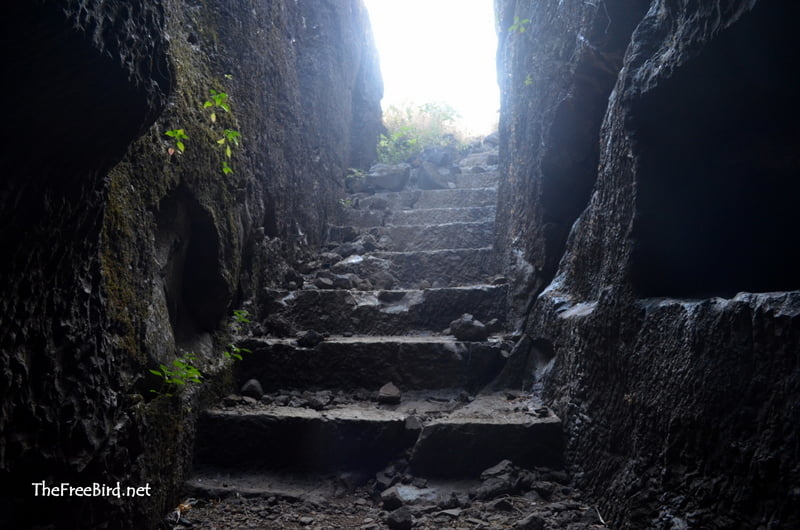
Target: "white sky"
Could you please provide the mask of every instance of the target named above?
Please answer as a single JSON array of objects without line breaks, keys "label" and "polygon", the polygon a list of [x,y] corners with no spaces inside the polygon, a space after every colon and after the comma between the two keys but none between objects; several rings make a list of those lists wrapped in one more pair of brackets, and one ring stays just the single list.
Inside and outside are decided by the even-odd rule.
[{"label": "white sky", "polygon": [[487,134],[496,125],[499,107],[499,90],[497,86],[495,58],[497,43],[492,0],[364,0],[369,12],[376,44],[379,52],[384,85],[383,108],[407,102],[419,103],[442,101],[454,107],[462,117],[463,127],[473,134]]}]

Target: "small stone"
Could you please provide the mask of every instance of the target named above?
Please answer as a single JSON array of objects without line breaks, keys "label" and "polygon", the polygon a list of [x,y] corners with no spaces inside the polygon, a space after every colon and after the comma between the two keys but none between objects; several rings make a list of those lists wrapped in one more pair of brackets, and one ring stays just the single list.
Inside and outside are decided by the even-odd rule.
[{"label": "small stone", "polygon": [[379,403],[386,404],[396,404],[400,403],[402,394],[398,387],[391,382],[389,382],[381,387],[378,392],[378,396],[377,399]]},{"label": "small stone", "polygon": [[332,280],[334,288],[348,290],[354,287],[355,280],[359,279],[353,274],[343,274],[339,275],[335,275]]},{"label": "small stone", "polygon": [[540,517],[536,515],[532,514],[516,522],[513,527],[516,530],[543,530],[545,526],[545,521]]},{"label": "small stone", "polygon": [[497,477],[492,477],[483,481],[476,491],[476,497],[480,500],[489,500],[513,492],[513,485],[508,475],[505,475]]},{"label": "small stone", "polygon": [[511,461],[506,459],[493,466],[483,471],[480,475],[481,480],[485,480],[491,477],[495,477],[503,475],[510,475],[516,472],[518,470]]},{"label": "small stone", "polygon": [[414,415],[409,415],[411,416],[406,417],[405,424],[405,429],[411,431],[421,431],[423,427],[422,420],[421,422],[420,418]]},{"label": "small stone", "polygon": [[489,330],[481,322],[477,320],[470,314],[465,313],[460,317],[450,323],[450,331],[458,340],[465,341],[483,341],[487,339],[489,335]]},{"label": "small stone", "polygon": [[332,395],[330,391],[320,391],[322,392],[312,393],[313,392],[304,393],[303,397],[306,401],[308,407],[317,410],[322,410],[330,403],[332,399]]},{"label": "small stone", "polygon": [[408,530],[412,528],[413,524],[413,517],[410,510],[406,506],[402,506],[391,512],[390,512],[386,521],[389,528],[393,530]]},{"label": "small stone", "polygon": [[222,401],[224,407],[234,407],[240,403],[241,402],[240,397],[240,396],[232,395],[225,396]]},{"label": "small stone", "polygon": [[490,333],[497,333],[502,331],[503,327],[501,322],[496,318],[494,318],[485,324],[485,326]]},{"label": "small stone", "polygon": [[300,524],[306,526],[312,524],[314,521],[313,517],[302,517],[298,520]]},{"label": "small stone", "polygon": [[391,274],[385,271],[377,271],[368,278],[369,280],[375,288],[383,290],[391,290],[394,286],[397,280]]},{"label": "small stone", "polygon": [[264,394],[262,386],[258,380],[254,379],[250,379],[243,384],[239,393],[244,396],[250,397],[256,400],[260,400]]},{"label": "small stone", "polygon": [[334,282],[331,278],[319,277],[314,280],[313,285],[320,289],[334,289]]},{"label": "small stone", "polygon": [[431,288],[431,284],[430,282],[426,280],[421,280],[418,285],[418,289],[423,290]]},{"label": "small stone", "polygon": [[417,477],[412,480],[412,485],[418,488],[426,488],[428,483],[426,479],[418,477]]},{"label": "small stone", "polygon": [[383,507],[387,510],[395,510],[403,505],[403,501],[396,486],[392,486],[383,491],[380,496]]},{"label": "small stone", "polygon": [[509,511],[513,510],[513,506],[511,502],[507,499],[500,499],[495,501],[491,504],[491,508],[495,510],[502,511]]},{"label": "small stone", "polygon": [[460,516],[463,510],[458,508],[451,508],[453,509],[449,509],[443,510],[439,512],[438,513],[450,516],[450,517],[457,518]]},{"label": "small stone", "polygon": [[384,472],[377,472],[375,478],[375,488],[380,491],[386,490],[392,486],[396,481],[393,477]]},{"label": "small stone", "polygon": [[297,334],[297,345],[304,348],[313,348],[318,344],[324,341],[324,337],[316,331],[312,330],[307,330],[309,331],[304,331]]}]

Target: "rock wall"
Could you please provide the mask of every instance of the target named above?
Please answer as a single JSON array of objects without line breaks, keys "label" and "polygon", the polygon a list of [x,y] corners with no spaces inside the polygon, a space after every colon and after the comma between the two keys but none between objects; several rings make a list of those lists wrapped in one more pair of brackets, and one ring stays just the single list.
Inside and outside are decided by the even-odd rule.
[{"label": "rock wall", "polygon": [[[5,175],[0,186],[0,242],[6,257],[0,265],[0,498],[0,527],[25,527],[33,522],[67,528],[148,528],[174,505],[191,457],[194,413],[224,387],[230,373],[223,359],[231,310],[245,307],[258,319],[257,308],[247,303],[257,289],[281,284],[290,265],[321,241],[326,220],[342,190],[346,167],[364,167],[373,160],[380,119],[381,80],[366,13],[360,1],[126,1],[106,0],[55,2],[12,1],[3,14],[4,60],[9,77],[6,119],[11,136],[1,154]],[[32,482],[150,486],[150,496],[139,498],[35,498]],[[207,382],[173,397],[151,393],[160,383],[149,371],[183,353],[194,354]],[[218,142],[227,128],[242,133],[229,161]],[[230,112],[218,106],[204,107],[213,90],[227,94]],[[185,129],[185,152],[164,132]],[[221,171],[227,161],[234,172]]]},{"label": "rock wall", "polygon": [[[502,86],[501,161],[505,177],[500,189],[498,244],[514,278],[514,311],[523,336],[510,363],[524,375],[518,379],[508,369],[506,383],[539,387],[566,422],[570,461],[579,483],[599,502],[601,514],[617,528],[795,528],[800,522],[798,511],[800,388],[800,281],[797,276],[800,213],[792,205],[800,190],[795,70],[799,55],[791,40],[799,7],[789,2],[568,1],[498,0],[500,81]],[[526,32],[512,31],[516,19],[525,22]]]}]

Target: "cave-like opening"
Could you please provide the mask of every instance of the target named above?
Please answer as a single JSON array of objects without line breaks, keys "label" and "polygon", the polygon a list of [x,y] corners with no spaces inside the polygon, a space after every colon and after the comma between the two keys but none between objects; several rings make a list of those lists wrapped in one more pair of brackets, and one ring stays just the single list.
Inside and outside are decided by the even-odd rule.
[{"label": "cave-like opening", "polygon": [[796,104],[797,85],[795,72],[800,52],[795,44],[792,23],[799,13],[798,5],[787,5],[756,8],[718,38],[710,46],[654,89],[635,110],[630,128],[636,137],[641,177],[637,183],[635,241],[631,272],[636,293],[644,297],[662,296],[681,297],[730,296],[740,291],[763,292],[800,289],[796,271],[800,255],[800,210],[796,205],[800,192],[800,108]]}]

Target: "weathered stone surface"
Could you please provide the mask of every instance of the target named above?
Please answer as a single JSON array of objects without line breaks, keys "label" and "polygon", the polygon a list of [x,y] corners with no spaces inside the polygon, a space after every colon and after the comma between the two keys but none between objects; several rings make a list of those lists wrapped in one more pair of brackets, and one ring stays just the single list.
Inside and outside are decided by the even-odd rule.
[{"label": "weathered stone surface", "polygon": [[354,191],[364,191],[368,190],[373,191],[401,191],[406,185],[410,176],[410,165],[402,163],[400,164],[377,164],[371,167],[365,177],[361,185],[356,184]]},{"label": "weathered stone surface", "polygon": [[419,188],[424,190],[443,189],[448,189],[448,180],[442,175],[440,173],[437,166],[429,162],[423,162],[416,172],[417,179],[416,183]]},{"label": "weathered stone surface", "polygon": [[408,508],[403,506],[389,513],[386,523],[389,528],[393,530],[409,530],[413,527],[414,519],[412,513]]},{"label": "weathered stone surface", "polygon": [[[396,225],[422,225],[467,222],[489,221],[494,219],[495,211],[495,206],[486,206],[482,207],[444,208],[422,209],[392,211],[385,224]],[[369,226],[380,226],[384,222]]]},{"label": "weathered stone surface", "polygon": [[[501,27],[512,25],[514,15],[531,18],[530,39],[501,36],[501,82],[505,85],[501,126],[501,164],[509,179],[501,181],[497,223],[507,263],[519,272],[513,276],[516,305],[530,339],[522,350],[528,366],[520,373],[542,388],[565,421],[573,464],[582,471],[577,482],[602,501],[601,511],[613,527],[627,528],[799,526],[796,500],[785,495],[800,479],[797,429],[774,428],[800,413],[800,377],[795,359],[800,347],[798,279],[798,210],[790,198],[800,194],[799,165],[791,153],[798,115],[794,93],[797,86],[784,67],[797,62],[798,49],[790,44],[799,7],[795,3],[711,2],[679,6],[669,2],[604,2],[603,6],[574,2],[563,10],[551,4],[519,0],[500,3]],[[523,87],[526,75],[533,79],[534,91]],[[743,52],[741,43],[758,41]]]},{"label": "weathered stone surface", "polygon": [[404,416],[394,412],[363,408],[359,409],[331,410],[320,412],[305,408],[261,406],[257,408],[213,410],[203,413],[199,419],[195,463],[201,465],[244,469],[260,466],[268,468],[324,471],[348,469],[375,469],[403,451],[414,440],[409,440],[404,425]]},{"label": "weathered stone surface", "polygon": [[468,308],[476,318],[485,321],[496,319],[501,326],[504,321],[507,286],[476,285],[469,287],[447,288],[434,288],[423,290],[392,290],[372,291],[321,290],[283,291],[273,290],[265,293],[271,301],[264,304],[274,318],[280,317],[303,329],[313,328],[320,332],[340,333],[347,331],[360,334],[393,335],[428,329],[438,330],[448,326],[451,321],[459,317],[463,308]]},{"label": "weathered stone surface", "polygon": [[[497,273],[498,269],[498,263],[491,248],[480,249],[455,249],[424,251],[392,252],[376,252],[370,257],[386,262],[391,273],[400,281],[398,287],[409,287],[416,286],[419,281],[424,279],[436,287],[452,286],[484,283],[486,279]],[[364,265],[369,266],[370,262],[365,260]]]},{"label": "weathered stone surface", "polygon": [[444,224],[426,225],[390,226],[377,228],[373,231],[375,235],[388,237],[390,241],[384,249],[388,251],[403,251],[472,248],[483,248],[491,245],[494,233],[494,224],[492,220],[475,222],[456,222]]},{"label": "weathered stone surface", "polygon": [[[169,0],[11,2],[3,7],[4,63],[16,76],[5,92],[12,104],[3,118],[14,133],[0,155],[6,175],[0,185],[1,249],[11,257],[0,264],[0,364],[6,384],[2,389],[0,494],[13,508],[0,509],[0,527],[15,528],[35,526],[150,528],[174,505],[189,462],[195,410],[210,397],[204,389],[183,401],[149,393],[160,382],[147,370],[173,361],[179,348],[194,353],[211,389],[223,344],[213,342],[226,325],[234,295],[281,282],[293,255],[304,251],[296,235],[301,231],[312,246],[320,241],[326,212],[334,209],[340,169],[370,164],[380,123],[380,79],[365,10],[359,1],[309,5],[280,0],[249,5],[227,2],[215,6]],[[35,498],[19,486],[44,479],[50,483],[154,485],[148,497]],[[222,175],[223,153],[215,142],[227,126],[241,133],[243,149],[233,149],[233,174]],[[218,112],[215,126],[202,106],[212,89],[230,94],[231,113]],[[182,155],[165,132],[183,128],[189,137]]]},{"label": "weathered stone surface", "polygon": [[423,209],[449,207],[476,207],[495,206],[498,192],[493,188],[478,188],[476,189],[457,189],[423,190],[405,191],[397,193],[380,193],[375,195],[386,201],[388,209],[397,210],[408,208]]},{"label": "weathered stone surface", "polygon": [[296,342],[299,347],[306,348],[312,348],[324,341],[324,337],[318,332],[314,330],[307,330],[301,332],[297,334]]},{"label": "weathered stone surface", "polygon": [[522,467],[546,466],[557,467],[563,466],[561,420],[551,413],[543,418],[529,413],[529,404],[507,401],[503,393],[479,396],[472,402],[444,418],[427,422],[411,454],[410,464],[414,473],[426,476],[473,477],[500,461],[507,459]]},{"label": "weathered stone surface", "polygon": [[489,329],[482,323],[474,318],[472,314],[465,313],[449,324],[450,333],[459,340],[466,341],[482,341],[487,339],[490,333]]},{"label": "weathered stone surface", "polygon": [[362,337],[332,337],[311,349],[299,349],[288,339],[246,340],[239,345],[252,350],[237,366],[238,379],[242,381],[252,378],[258,379],[267,391],[282,388],[376,388],[376,382],[392,381],[404,389],[466,388],[474,391],[482,387],[498,372],[502,362],[501,344],[497,342],[475,343],[461,343],[442,337]]}]

